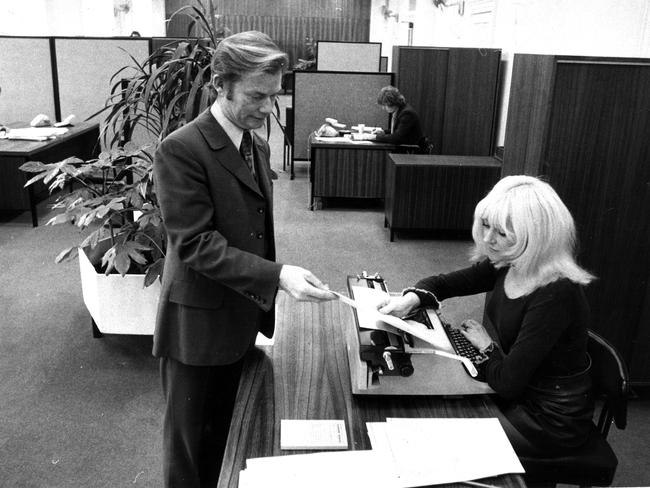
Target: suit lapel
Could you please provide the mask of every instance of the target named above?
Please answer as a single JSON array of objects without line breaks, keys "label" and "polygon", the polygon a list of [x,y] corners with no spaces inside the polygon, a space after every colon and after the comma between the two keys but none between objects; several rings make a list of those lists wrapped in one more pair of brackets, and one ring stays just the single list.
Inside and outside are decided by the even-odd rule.
[{"label": "suit lapel", "polygon": [[196,122],[198,129],[202,134],[210,148],[215,151],[215,157],[218,163],[222,165],[236,177],[242,183],[256,193],[263,196],[258,185],[242,159],[238,150],[234,145],[223,129],[211,113],[209,108],[197,117]]}]

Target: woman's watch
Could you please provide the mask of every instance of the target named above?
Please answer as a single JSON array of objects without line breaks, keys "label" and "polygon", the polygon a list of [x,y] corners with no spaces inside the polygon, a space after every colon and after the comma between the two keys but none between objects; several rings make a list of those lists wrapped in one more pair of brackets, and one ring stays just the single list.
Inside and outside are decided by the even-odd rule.
[{"label": "woman's watch", "polygon": [[498,350],[498,345],[493,341],[485,347],[479,350],[480,354],[484,355],[486,358],[490,356],[497,348]]}]

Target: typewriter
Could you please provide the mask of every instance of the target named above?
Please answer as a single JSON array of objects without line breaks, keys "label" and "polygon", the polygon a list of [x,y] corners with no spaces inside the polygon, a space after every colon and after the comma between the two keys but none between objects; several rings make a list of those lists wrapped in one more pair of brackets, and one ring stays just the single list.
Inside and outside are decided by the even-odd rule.
[{"label": "typewriter", "polygon": [[[416,310],[403,319],[412,327],[417,327],[417,334],[404,332],[365,314],[362,308],[357,308],[353,310],[354,320],[353,329],[348,335],[348,352],[353,394],[376,394],[445,395],[491,393],[489,386],[473,377],[464,367],[462,362],[449,358],[453,356],[465,356],[472,362],[480,360],[480,355],[466,339],[448,324],[442,322],[436,311],[422,308]],[[360,274],[348,276],[348,291],[351,299],[366,305],[378,304],[389,292],[385,280],[378,273],[370,274],[364,271]],[[477,370],[469,365],[475,377]],[[448,356],[440,356],[434,349]]]},{"label": "typewriter", "polygon": [[[378,375],[407,377],[412,375],[414,371],[411,359],[411,354],[405,351],[405,336],[384,330],[363,329],[360,325],[358,329],[359,341],[359,350],[361,359],[367,363],[370,372],[376,383]],[[364,281],[369,288],[378,289],[388,295],[384,280],[377,274],[371,276],[364,271],[362,275],[358,277],[358,282]],[[354,289],[350,288],[350,292],[352,295]]]}]

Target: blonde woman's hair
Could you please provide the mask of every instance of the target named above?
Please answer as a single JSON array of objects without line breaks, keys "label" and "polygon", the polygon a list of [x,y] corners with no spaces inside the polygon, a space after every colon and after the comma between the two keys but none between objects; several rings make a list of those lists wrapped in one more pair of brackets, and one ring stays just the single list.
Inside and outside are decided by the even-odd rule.
[{"label": "blonde woman's hair", "polygon": [[493,264],[498,267],[512,266],[533,282],[535,289],[561,278],[566,278],[576,283],[587,284],[595,278],[575,262],[576,234],[574,221],[569,211],[552,187],[547,183],[535,177],[519,175],[505,177],[498,182],[486,197],[476,205],[472,233],[475,245],[472,260],[480,260],[488,257],[488,249],[483,239],[484,231],[483,221],[505,233],[507,238],[514,241],[513,245],[502,254],[502,258]]}]

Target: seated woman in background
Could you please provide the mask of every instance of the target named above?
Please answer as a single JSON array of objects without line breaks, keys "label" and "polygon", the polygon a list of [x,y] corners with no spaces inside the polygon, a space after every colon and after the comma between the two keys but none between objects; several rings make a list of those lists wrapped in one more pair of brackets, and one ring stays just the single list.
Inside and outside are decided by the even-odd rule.
[{"label": "seated woman in background", "polygon": [[454,272],[425,278],[403,292],[402,296],[390,298],[378,306],[380,312],[403,316],[418,306],[439,307],[439,302],[447,298],[491,291],[486,307],[486,314],[495,329],[498,343],[494,342],[484,327],[474,320],[466,320],[461,326],[462,334],[483,354],[484,360],[477,368],[498,395],[495,399],[502,414],[500,420],[517,454],[521,456],[537,456],[569,450],[585,443],[592,424],[593,400],[591,393],[590,360],[587,352],[589,309],[583,289],[594,277],[575,262],[575,226],[570,213],[551,186],[532,176],[509,176],[502,179],[476,207],[472,232],[475,245],[472,266]]},{"label": "seated woman in background", "polygon": [[424,140],[418,115],[412,107],[407,104],[404,96],[400,93],[398,89],[392,86],[386,86],[381,89],[378,95],[377,102],[387,112],[391,115],[391,129],[389,133],[384,133],[383,129],[378,129],[374,134],[375,137],[369,139],[392,144],[406,144],[419,145]]}]

